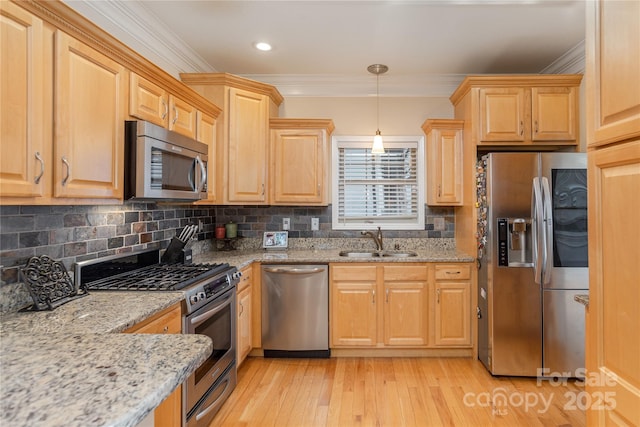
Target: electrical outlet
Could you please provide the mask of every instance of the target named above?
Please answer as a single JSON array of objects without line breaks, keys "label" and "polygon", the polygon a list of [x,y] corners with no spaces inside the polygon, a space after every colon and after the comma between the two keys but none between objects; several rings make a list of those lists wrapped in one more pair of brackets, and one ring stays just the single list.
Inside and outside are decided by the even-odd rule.
[{"label": "electrical outlet", "polygon": [[311,230],[314,231],[318,231],[319,229],[319,218],[315,218],[315,217],[311,219]]},{"label": "electrical outlet", "polygon": [[290,228],[290,218],[283,218],[283,225],[282,223],[283,230],[289,230]]}]

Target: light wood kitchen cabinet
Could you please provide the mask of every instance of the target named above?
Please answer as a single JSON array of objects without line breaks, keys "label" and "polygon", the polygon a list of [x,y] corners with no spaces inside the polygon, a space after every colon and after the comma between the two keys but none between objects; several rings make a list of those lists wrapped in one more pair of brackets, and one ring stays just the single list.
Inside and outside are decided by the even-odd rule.
[{"label": "light wood kitchen cabinet", "polygon": [[501,143],[534,144],[551,142],[577,144],[578,122],[578,87],[492,87],[479,89],[480,104],[479,109],[480,116],[479,120],[480,132],[478,139],[478,145]]},{"label": "light wood kitchen cabinet", "polygon": [[54,197],[103,198],[123,199],[124,158],[123,140],[128,76],[123,66],[94,49],[58,30],[55,35],[55,90],[54,193]]},{"label": "light wood kitchen cabinet", "polygon": [[428,345],[428,267],[424,265],[383,265],[384,307],[383,323],[384,327],[384,346],[407,346],[411,347],[424,346]]},{"label": "light wood kitchen cabinet", "polygon": [[216,124],[217,122],[214,116],[198,111],[196,116],[197,120],[197,132],[196,139],[200,142],[207,144],[209,148],[208,152],[207,167],[207,200],[199,200],[198,204],[209,204],[218,202],[217,196],[218,198],[216,183]]},{"label": "light wood kitchen cabinet", "polygon": [[332,120],[310,119],[271,118],[270,123],[270,132],[269,199],[272,205],[328,205],[329,201],[330,159],[330,143],[329,138],[334,126]]},{"label": "light wood kitchen cabinet", "polygon": [[3,0],[0,4],[0,26],[2,33],[0,40],[0,50],[2,69],[1,75],[0,98],[0,193],[3,197],[12,196],[43,196],[47,187],[51,182],[50,172],[46,177],[44,173],[51,170],[51,140],[45,136],[45,116],[51,111],[44,108],[49,98],[45,90],[45,82],[51,82],[52,75],[47,73],[45,66],[45,53],[43,21],[14,4]]},{"label": "light wood kitchen cabinet", "polygon": [[[182,332],[182,316],[180,302],[160,312],[124,331],[126,333],[144,333],[161,334],[165,333],[178,334]],[[180,426],[182,421],[182,385],[180,385],[154,410],[154,427],[171,427]]]},{"label": "light wood kitchen cabinet", "polygon": [[575,146],[579,144],[579,87],[582,75],[515,75],[511,76],[467,76],[450,98],[454,106],[466,103],[464,109],[456,111],[456,118],[470,121],[464,130],[471,133],[465,136],[474,146],[501,149],[551,149],[563,146]]},{"label": "light wood kitchen cabinet", "polygon": [[434,345],[439,346],[471,346],[472,342],[471,337],[471,268],[469,264],[437,264],[435,268],[435,276],[434,297],[435,301],[434,324]]},{"label": "light wood kitchen cabinet", "polygon": [[223,106],[222,112],[218,118],[216,141],[217,149],[215,166],[217,170],[216,183],[219,202],[223,204],[268,204],[269,118],[277,116],[279,106],[283,99],[275,87],[225,73],[205,73],[203,74],[181,74],[182,81],[213,103]]},{"label": "light wood kitchen cabinet", "polygon": [[330,310],[331,346],[336,348],[383,347],[422,348],[428,346],[429,328],[429,294],[428,276],[429,266],[425,264],[351,264],[346,265],[340,264],[330,264]]},{"label": "light wood kitchen cabinet", "polygon": [[463,131],[464,121],[447,119],[428,119],[423,123],[422,128],[426,136],[426,150],[427,180],[426,193],[428,206],[454,206],[462,204],[463,190],[462,192],[463,180],[462,162],[463,148]]},{"label": "light wood kitchen cabinet", "polygon": [[640,208],[640,55],[640,2],[593,1],[587,3],[586,50],[588,197],[589,302],[586,312],[586,347],[585,358],[587,371],[586,392],[588,396],[604,396],[603,402],[587,406],[586,416],[587,426],[613,425],[618,426],[640,425],[640,333],[640,288],[637,281],[640,276],[640,224],[637,219]]},{"label": "light wood kitchen cabinet", "polygon": [[236,314],[237,312],[237,329],[236,350],[237,366],[239,367],[244,360],[248,355],[252,349],[252,297],[253,293],[252,284],[252,268],[250,266],[241,270],[242,275],[239,283],[237,287]]},{"label": "light wood kitchen cabinet", "polygon": [[166,89],[134,73],[130,74],[129,116],[148,121],[191,138],[196,138],[197,132],[197,109],[174,95],[169,93]]},{"label": "light wood kitchen cabinet", "polygon": [[377,275],[377,267],[373,265],[330,265],[330,343],[331,347],[348,346],[375,346],[377,342],[377,325],[378,311],[376,303]]}]

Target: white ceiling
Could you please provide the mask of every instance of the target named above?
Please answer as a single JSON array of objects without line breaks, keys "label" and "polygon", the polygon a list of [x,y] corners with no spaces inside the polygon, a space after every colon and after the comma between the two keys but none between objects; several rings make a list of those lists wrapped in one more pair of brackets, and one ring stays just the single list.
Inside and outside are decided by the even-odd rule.
[{"label": "white ceiling", "polygon": [[[582,72],[584,54],[585,0],[429,0],[347,1],[337,0],[315,1],[254,1],[242,0],[220,1],[140,1],[134,0],[118,1],[65,0],[69,5],[173,75],[183,72],[227,72],[274,84],[284,96],[364,96],[375,94],[375,77],[367,72],[367,66],[376,63],[388,64],[389,72],[380,76],[380,96],[448,96],[466,74],[569,72]],[[272,52],[259,52],[252,46],[256,41],[267,41],[273,45]]]}]

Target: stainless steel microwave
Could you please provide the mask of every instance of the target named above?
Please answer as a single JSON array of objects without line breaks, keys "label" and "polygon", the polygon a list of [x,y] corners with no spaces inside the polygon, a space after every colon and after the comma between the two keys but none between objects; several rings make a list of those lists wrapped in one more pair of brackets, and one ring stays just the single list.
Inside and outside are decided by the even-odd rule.
[{"label": "stainless steel microwave", "polygon": [[146,121],[125,121],[125,200],[155,200],[178,201],[194,201],[206,198],[207,194],[207,180],[208,146],[195,140]]}]

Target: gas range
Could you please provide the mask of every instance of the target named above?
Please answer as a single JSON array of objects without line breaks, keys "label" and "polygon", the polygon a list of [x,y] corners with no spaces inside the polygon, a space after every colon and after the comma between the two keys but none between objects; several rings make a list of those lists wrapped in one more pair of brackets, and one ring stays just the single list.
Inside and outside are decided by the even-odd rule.
[{"label": "gas range", "polygon": [[226,263],[214,264],[160,264],[160,254],[158,249],[153,249],[115,255],[76,263],[75,270],[75,281],[78,289],[86,289],[90,291],[176,291],[181,290],[185,292],[186,298],[187,313],[193,312],[231,287],[235,286],[239,280],[240,274],[236,268]]}]

